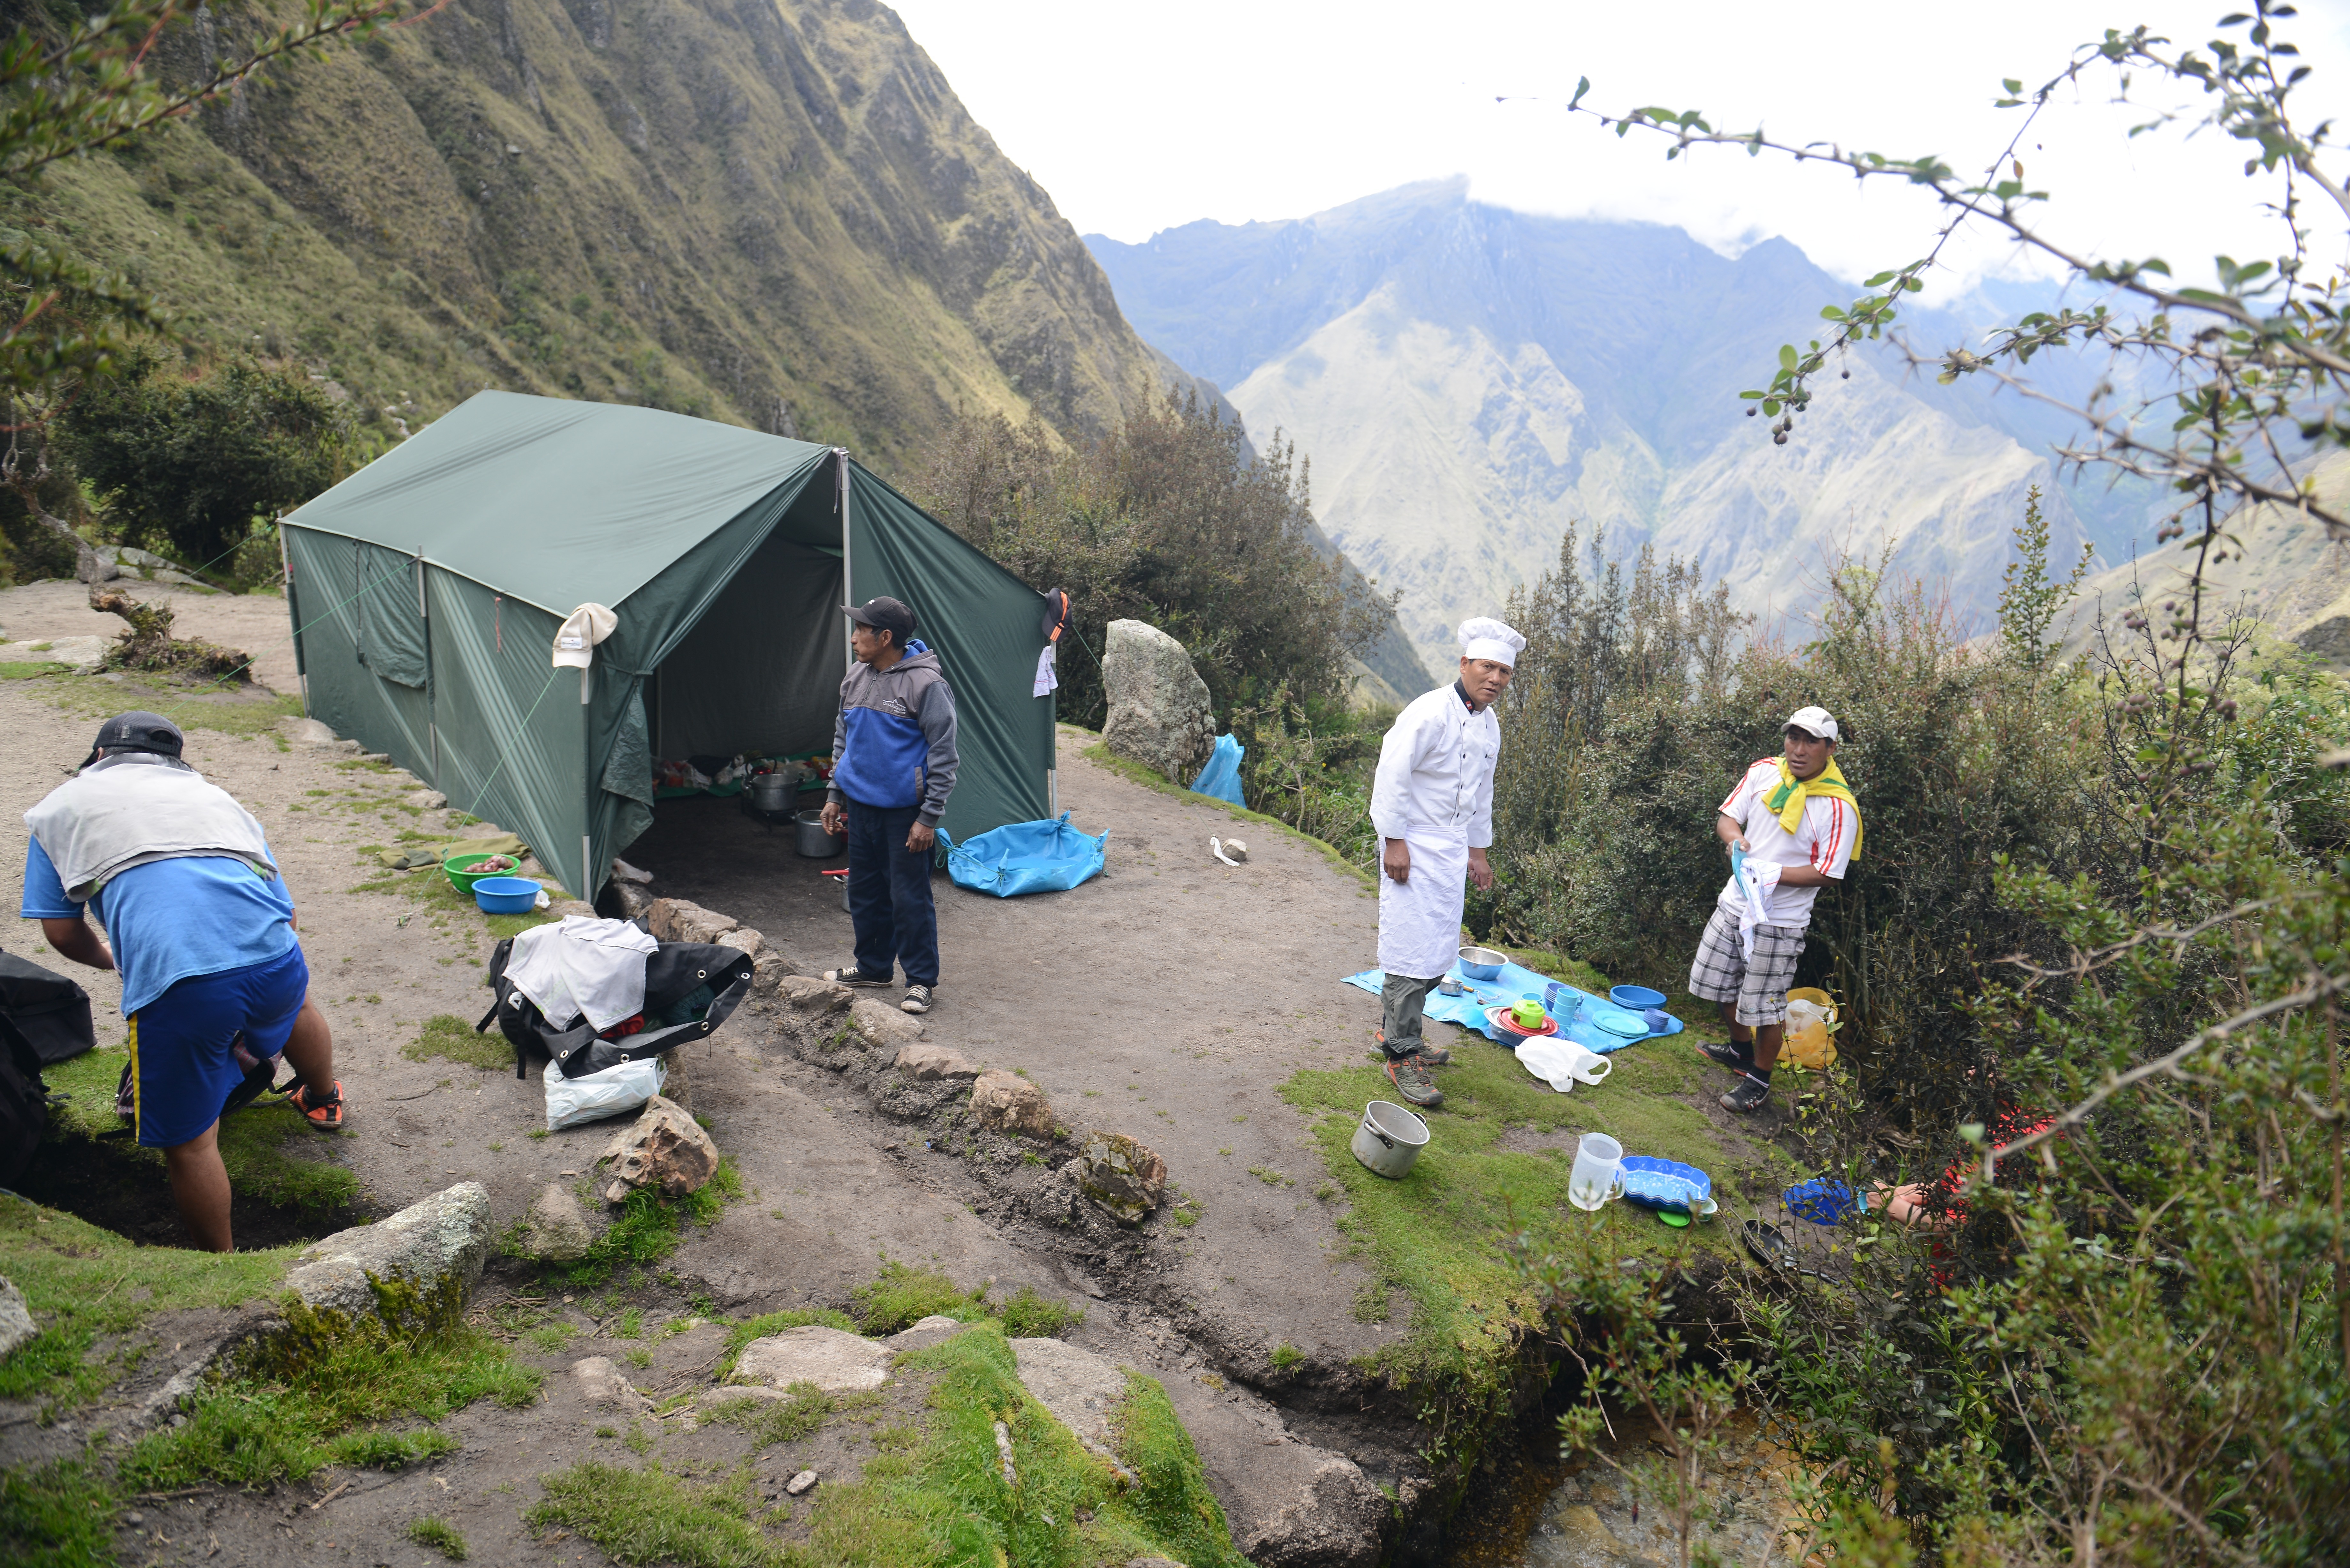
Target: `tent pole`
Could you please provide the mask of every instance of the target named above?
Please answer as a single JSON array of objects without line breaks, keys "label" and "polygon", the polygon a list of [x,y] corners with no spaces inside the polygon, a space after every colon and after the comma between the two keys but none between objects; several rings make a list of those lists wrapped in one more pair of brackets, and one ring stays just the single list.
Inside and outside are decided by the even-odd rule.
[{"label": "tent pole", "polygon": [[[844,602],[855,604],[851,527],[849,456],[847,448],[835,448],[837,458],[837,505],[840,517]],[[854,623],[844,618],[845,669],[853,668],[855,661],[853,637]]]},{"label": "tent pole", "polygon": [[281,552],[281,569],[286,580],[289,618],[295,628],[294,640],[297,679],[305,716],[310,715],[311,710],[307,691],[307,671],[299,632],[301,626],[290,563],[290,553],[281,512],[277,525]]}]

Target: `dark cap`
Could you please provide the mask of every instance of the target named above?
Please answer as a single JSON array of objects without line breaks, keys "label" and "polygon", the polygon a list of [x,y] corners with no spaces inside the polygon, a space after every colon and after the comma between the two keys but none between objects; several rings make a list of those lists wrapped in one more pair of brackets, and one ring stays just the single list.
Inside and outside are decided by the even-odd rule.
[{"label": "dark cap", "polygon": [[862,606],[843,606],[843,610],[852,620],[876,629],[892,632],[896,645],[902,649],[916,628],[916,618],[910,607],[896,598],[883,596],[874,597]]},{"label": "dark cap", "polygon": [[101,753],[113,751],[143,752],[176,758],[182,756],[184,738],[181,730],[171,721],[151,711],[135,711],[115,715],[101,726],[85,767],[98,759]]}]

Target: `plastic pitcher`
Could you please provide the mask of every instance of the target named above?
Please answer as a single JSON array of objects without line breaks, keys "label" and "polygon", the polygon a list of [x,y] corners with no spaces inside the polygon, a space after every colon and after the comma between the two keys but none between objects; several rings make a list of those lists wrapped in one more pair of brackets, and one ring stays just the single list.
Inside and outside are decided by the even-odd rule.
[{"label": "plastic pitcher", "polygon": [[1581,1137],[1570,1178],[1568,1199],[1576,1208],[1588,1211],[1596,1211],[1607,1200],[1621,1197],[1624,1188],[1621,1143],[1607,1135],[1592,1133]]}]

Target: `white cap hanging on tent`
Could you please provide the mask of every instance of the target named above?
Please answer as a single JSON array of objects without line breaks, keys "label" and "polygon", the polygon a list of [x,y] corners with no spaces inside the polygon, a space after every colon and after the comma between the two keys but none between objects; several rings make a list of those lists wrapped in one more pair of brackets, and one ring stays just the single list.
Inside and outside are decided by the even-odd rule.
[{"label": "white cap hanging on tent", "polygon": [[554,639],[552,663],[556,668],[567,667],[587,670],[592,665],[593,647],[608,638],[617,627],[617,613],[600,604],[588,603],[578,606],[564,619]]}]

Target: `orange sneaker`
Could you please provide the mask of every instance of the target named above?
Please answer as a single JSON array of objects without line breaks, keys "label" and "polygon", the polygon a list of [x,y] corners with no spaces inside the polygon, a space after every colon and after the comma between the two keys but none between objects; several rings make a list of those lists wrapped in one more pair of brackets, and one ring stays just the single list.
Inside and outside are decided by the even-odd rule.
[{"label": "orange sneaker", "polygon": [[286,1098],[312,1127],[322,1132],[339,1132],[343,1127],[345,1116],[345,1099],[341,1084],[337,1080],[330,1097],[314,1105],[307,1098],[303,1085],[297,1085]]}]

